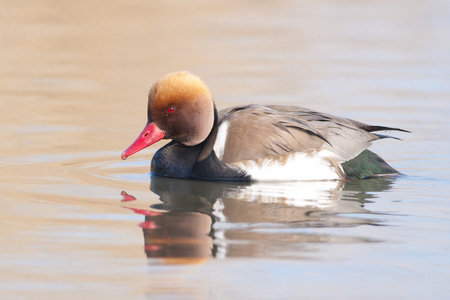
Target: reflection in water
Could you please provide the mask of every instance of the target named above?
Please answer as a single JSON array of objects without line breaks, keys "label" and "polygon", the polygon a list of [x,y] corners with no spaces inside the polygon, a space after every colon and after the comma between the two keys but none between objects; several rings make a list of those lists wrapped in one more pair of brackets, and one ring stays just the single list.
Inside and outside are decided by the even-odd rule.
[{"label": "reflection in water", "polygon": [[137,199],[133,196],[128,194],[124,191],[121,192],[122,198],[121,202],[124,202],[133,201]]},{"label": "reflection in water", "polygon": [[320,232],[317,228],[331,227],[335,228],[364,225],[380,225],[380,222],[373,217],[373,213],[363,207],[373,195],[369,193],[390,189],[394,178],[383,178],[344,182],[336,181],[273,183],[211,182],[166,178],[151,176],[151,190],[160,196],[162,202],[151,206],[153,210],[131,209],[145,216],[145,221],[141,225],[144,234],[146,255],[150,258],[163,258],[165,263],[198,263],[213,257],[300,257],[306,255],[314,243],[332,243],[375,242],[369,238],[340,235],[336,236]]}]

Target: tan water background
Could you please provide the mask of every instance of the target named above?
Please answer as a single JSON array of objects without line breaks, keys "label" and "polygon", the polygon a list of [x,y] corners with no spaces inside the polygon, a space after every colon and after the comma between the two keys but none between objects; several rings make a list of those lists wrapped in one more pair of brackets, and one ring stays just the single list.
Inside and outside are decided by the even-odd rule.
[{"label": "tan water background", "polygon": [[[447,299],[450,292],[450,142],[450,2],[445,0],[419,1],[136,1],[102,1],[0,0],[0,299]],[[160,145],[156,145],[122,162],[119,154],[133,141],[146,122],[146,97],[151,84],[168,72],[188,70],[202,77],[210,87],[219,108],[248,103],[298,105],[371,123],[409,129],[413,134],[398,134],[403,141],[383,140],[372,148],[406,175],[398,178],[351,182],[260,184],[249,186],[187,182],[149,178],[150,157]],[[122,190],[137,199],[124,203]]]}]

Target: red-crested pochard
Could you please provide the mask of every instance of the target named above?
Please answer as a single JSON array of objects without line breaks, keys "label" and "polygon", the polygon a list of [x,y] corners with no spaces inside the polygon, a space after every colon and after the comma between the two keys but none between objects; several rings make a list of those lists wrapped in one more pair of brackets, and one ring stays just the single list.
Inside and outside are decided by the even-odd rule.
[{"label": "red-crested pochard", "polygon": [[367,149],[374,140],[390,137],[372,132],[383,130],[407,131],[402,129],[364,124],[360,122],[294,106],[266,105],[245,105],[228,108],[217,112],[212,96],[208,88],[200,78],[188,72],[178,72],[165,75],[151,87],[148,98],[148,123],[134,143],[122,153],[122,160],[164,138],[173,140],[157,151],[152,159],[151,170],[154,174],[167,177],[204,179],[213,180],[335,180],[351,178],[362,178],[400,174],[380,157]]}]

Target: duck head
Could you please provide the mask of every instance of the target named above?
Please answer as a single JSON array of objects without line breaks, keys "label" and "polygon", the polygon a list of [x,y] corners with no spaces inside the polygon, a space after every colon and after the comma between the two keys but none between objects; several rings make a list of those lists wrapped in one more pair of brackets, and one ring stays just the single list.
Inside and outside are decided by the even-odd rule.
[{"label": "duck head", "polygon": [[214,103],[210,92],[207,86],[199,77],[187,72],[170,73],[154,83],[150,90],[148,97],[148,121],[145,127],[134,143],[127,148],[121,155],[122,159],[126,159],[129,156],[153,144],[162,139],[171,139],[187,146],[193,146],[201,143],[207,138],[212,129],[214,122]]}]

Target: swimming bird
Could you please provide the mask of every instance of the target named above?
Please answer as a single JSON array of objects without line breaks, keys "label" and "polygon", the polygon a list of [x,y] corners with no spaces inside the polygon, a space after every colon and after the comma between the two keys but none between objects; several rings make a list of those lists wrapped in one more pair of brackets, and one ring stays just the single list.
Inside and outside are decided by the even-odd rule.
[{"label": "swimming bird", "polygon": [[152,159],[151,170],[153,174],[166,177],[214,180],[286,181],[305,180],[339,180],[394,175],[400,173],[390,166],[380,157],[367,149],[373,141],[385,138],[397,138],[373,132],[382,131],[407,131],[402,129],[382,126],[375,126],[352,120],[295,106],[249,104],[231,107],[218,112],[209,89],[201,78],[188,72],[177,72],[166,75],[153,84],[148,95],[148,121],[144,129],[133,144],[121,154],[123,159],[163,139],[172,140],[156,152]]}]

